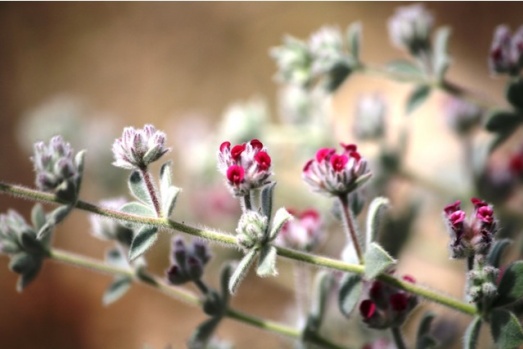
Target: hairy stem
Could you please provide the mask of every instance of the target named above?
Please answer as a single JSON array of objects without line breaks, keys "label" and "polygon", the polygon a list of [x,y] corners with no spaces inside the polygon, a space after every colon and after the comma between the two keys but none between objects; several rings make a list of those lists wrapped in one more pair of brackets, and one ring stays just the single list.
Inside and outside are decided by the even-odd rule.
[{"label": "hairy stem", "polygon": [[348,196],[346,195],[340,195],[338,198],[342,208],[342,213],[343,225],[346,232],[349,237],[352,241],[358,258],[359,263],[363,265],[364,264],[364,260],[360,245],[360,241],[359,241],[353,216],[351,212],[349,207]]},{"label": "hairy stem", "polygon": [[158,197],[157,192],[152,181],[151,175],[147,167],[143,168],[140,168],[139,170],[143,178],[152,203],[153,203],[154,208],[156,213],[158,217],[162,217],[161,213],[160,204]]},{"label": "hairy stem", "polygon": [[[162,228],[174,230],[216,242],[236,248],[236,239],[233,235],[192,227],[188,225],[163,218],[142,217],[104,208],[79,200],[76,204],[76,208],[86,211],[119,220],[156,226]],[[388,274],[381,274],[378,278],[384,282],[427,299],[446,306],[469,315],[477,315],[477,310],[474,306],[451,297],[446,296],[437,291],[400,280]],[[277,251],[280,256],[290,259],[310,264],[319,267],[346,272],[354,273],[362,275],[364,272],[364,265],[346,263],[340,260],[276,246]],[[65,203],[54,195],[36,190],[30,189],[21,186],[6,184],[0,182],[0,192],[19,197],[35,201],[61,204]]]}]

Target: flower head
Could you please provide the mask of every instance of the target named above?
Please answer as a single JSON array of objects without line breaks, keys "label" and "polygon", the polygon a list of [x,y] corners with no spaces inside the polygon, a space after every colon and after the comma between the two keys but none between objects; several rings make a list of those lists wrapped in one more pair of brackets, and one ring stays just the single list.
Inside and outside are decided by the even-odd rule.
[{"label": "flower head", "polygon": [[464,258],[473,256],[475,254],[485,255],[489,250],[495,233],[497,228],[497,223],[494,217],[492,207],[482,200],[472,197],[471,201],[474,206],[474,211],[472,216],[467,221],[465,212],[461,209],[459,200],[449,205],[444,208],[444,215],[451,238],[450,246],[452,258]]},{"label": "flower head", "polygon": [[311,81],[312,77],[311,67],[313,59],[309,48],[305,42],[290,36],[285,36],[283,45],[278,47],[272,48],[270,52],[272,57],[275,59],[279,71],[277,76],[279,80],[284,82],[302,86],[306,85]]},{"label": "flower head", "polygon": [[171,149],[165,147],[165,142],[166,138],[165,133],[157,130],[153,125],[148,124],[142,129],[136,129],[132,127],[126,127],[123,132],[122,137],[115,140],[113,144],[112,149],[115,161],[113,163],[114,166],[132,170],[135,169],[142,169],[146,167],[151,163],[157,160]]},{"label": "flower head", "polygon": [[348,145],[342,144],[343,152],[337,155],[335,148],[323,148],[318,150],[314,159],[309,160],[303,168],[302,176],[305,181],[313,191],[323,193],[327,195],[334,196],[346,195],[357,188],[364,180],[370,177],[370,172],[365,159],[358,153],[356,145],[350,144]]},{"label": "flower head", "polygon": [[445,115],[448,126],[458,134],[465,134],[479,124],[483,110],[476,105],[459,98],[452,98],[445,104]]},{"label": "flower head", "polygon": [[389,19],[388,24],[389,33],[391,40],[396,47],[407,49],[411,54],[416,55],[430,48],[430,34],[433,24],[433,17],[425,8],[423,4],[414,4],[412,5],[397,8],[394,16]]},{"label": "flower head", "polygon": [[211,257],[206,241],[195,239],[191,245],[187,246],[181,237],[176,237],[172,239],[171,260],[171,265],[166,272],[168,281],[175,285],[180,285],[189,281],[197,281],[202,277],[205,265],[207,264]]},{"label": "flower head", "polygon": [[262,187],[269,183],[269,178],[273,172],[270,171],[271,165],[271,158],[267,152],[266,148],[258,139],[254,139],[249,142],[233,146],[232,147],[230,142],[224,142],[219,146],[218,161],[218,169],[226,177],[228,186],[235,197],[244,196],[248,194],[250,190]]},{"label": "flower head", "polygon": [[495,30],[489,56],[489,66],[492,71],[499,74],[504,73],[512,75],[517,75],[523,64],[523,25],[512,35],[508,26],[504,25],[499,25]]},{"label": "flower head", "polygon": [[289,209],[288,212],[294,215],[295,219],[288,221],[282,228],[276,239],[277,244],[287,247],[299,250],[310,251],[316,247],[320,241],[323,232],[322,225],[322,221],[319,212],[313,209],[309,209],[301,212],[297,212]]},{"label": "flower head", "polygon": [[358,101],[356,109],[354,127],[354,133],[357,138],[361,140],[370,139],[378,139],[383,137],[385,128],[385,115],[387,106],[382,96],[378,94],[369,94],[361,97]]}]

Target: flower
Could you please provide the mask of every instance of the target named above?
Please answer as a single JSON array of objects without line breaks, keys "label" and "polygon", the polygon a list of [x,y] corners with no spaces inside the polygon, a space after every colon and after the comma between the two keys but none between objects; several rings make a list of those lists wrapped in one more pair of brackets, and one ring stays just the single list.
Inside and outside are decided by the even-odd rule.
[{"label": "flower", "polygon": [[146,124],[143,129],[135,129],[132,127],[125,127],[122,136],[114,141],[112,148],[114,159],[113,165],[119,167],[130,170],[137,169],[144,169],[151,163],[157,160],[171,149],[165,147],[165,143],[166,137],[164,132],[159,131],[152,125]]},{"label": "flower", "polygon": [[172,239],[171,258],[171,265],[166,272],[167,278],[169,282],[175,285],[180,285],[189,281],[197,281],[202,277],[205,265],[207,264],[211,257],[207,244],[204,240],[194,239],[191,246],[186,246],[186,245],[182,237],[176,237]]},{"label": "flower", "polygon": [[459,98],[451,98],[445,105],[445,115],[448,126],[457,133],[461,135],[465,134],[471,130],[474,126],[478,126],[481,118],[482,112],[481,108],[476,105]]},{"label": "flower", "polygon": [[370,171],[367,165],[367,161],[361,156],[357,150],[357,146],[353,144],[346,145],[342,143],[343,151],[341,154],[337,154],[335,149],[331,148],[322,148],[318,150],[315,157],[307,162],[303,169],[302,176],[305,181],[313,191],[332,196],[343,196],[348,194],[353,191],[363,183],[366,179],[370,178]]},{"label": "flower", "polygon": [[523,25],[512,35],[508,26],[504,25],[499,25],[495,30],[490,50],[488,61],[491,71],[499,74],[503,73],[507,73],[511,75],[517,75],[523,64]]},{"label": "flower", "polygon": [[305,42],[290,36],[286,36],[282,46],[272,48],[270,53],[276,62],[278,69],[277,78],[283,82],[301,86],[306,86],[312,81],[312,70],[311,68],[313,61],[312,55],[309,48]]},{"label": "flower", "polygon": [[397,8],[394,16],[389,19],[388,24],[389,35],[393,44],[399,48],[408,50],[411,54],[416,55],[429,50],[430,46],[429,36],[433,25],[433,17],[425,8],[423,4],[415,4]]},{"label": "flower", "polygon": [[475,208],[472,216],[467,221],[465,212],[461,209],[459,200],[449,205],[444,208],[444,215],[451,238],[450,246],[452,258],[464,258],[473,256],[476,254],[486,255],[490,248],[495,233],[497,228],[497,223],[494,217],[492,207],[484,201],[477,198],[472,198],[471,201]]},{"label": "flower", "polygon": [[285,223],[276,239],[276,244],[283,246],[299,250],[310,251],[316,247],[320,241],[321,235],[323,231],[322,226],[322,221],[319,212],[313,209],[308,209],[301,212],[297,212],[289,208],[288,211],[296,218]]},{"label": "flower", "polygon": [[[359,310],[363,320],[369,327],[377,329],[384,329],[392,327],[396,327],[402,325],[408,315],[418,303],[418,297],[402,290],[400,290],[376,280],[371,283],[367,290],[367,298],[360,303]],[[402,276],[405,282],[415,283],[415,279],[408,275]]]},{"label": "flower", "polygon": [[76,190],[78,185],[79,179],[81,175],[81,164],[75,158],[74,151],[69,143],[65,142],[61,136],[54,136],[47,145],[43,142],[38,142],[34,144],[34,155],[31,159],[34,165],[34,169],[36,173],[36,186],[43,191],[52,192],[66,192],[71,189]]},{"label": "flower", "polygon": [[247,195],[251,190],[263,187],[270,182],[269,179],[272,173],[270,170],[272,160],[263,144],[258,139],[254,139],[249,142],[233,146],[232,147],[230,142],[223,142],[220,146],[218,154],[218,169],[226,177],[228,186],[234,196],[238,197]]},{"label": "flower", "polygon": [[358,101],[355,114],[354,133],[357,139],[362,140],[368,139],[371,140],[383,137],[385,128],[385,115],[387,107],[383,97],[379,94],[369,94],[361,97]]}]

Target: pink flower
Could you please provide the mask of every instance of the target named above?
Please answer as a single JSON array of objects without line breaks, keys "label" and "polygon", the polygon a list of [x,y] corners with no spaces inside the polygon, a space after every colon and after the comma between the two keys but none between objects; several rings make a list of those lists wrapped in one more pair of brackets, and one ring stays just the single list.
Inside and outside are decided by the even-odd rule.
[{"label": "pink flower", "polygon": [[262,187],[270,183],[269,177],[273,174],[270,170],[271,164],[271,159],[264,146],[259,140],[254,139],[247,143],[231,146],[231,143],[227,141],[222,143],[219,148],[218,157],[218,169],[227,178],[227,184],[233,195],[238,197],[247,195],[250,190]]},{"label": "pink flower", "polygon": [[343,148],[342,154],[337,154],[334,148],[323,148],[318,150],[314,159],[309,160],[303,168],[302,176],[305,181],[313,191],[333,196],[337,196],[346,195],[357,188],[363,181],[370,177],[370,172],[367,165],[367,161],[358,153],[356,145],[352,144],[341,144]]},{"label": "pink flower", "polygon": [[320,215],[316,210],[310,209],[304,211],[300,213],[288,208],[288,212],[294,215],[295,219],[286,222],[276,239],[276,244],[298,250],[311,251],[318,245],[321,239],[323,231],[323,225]]}]

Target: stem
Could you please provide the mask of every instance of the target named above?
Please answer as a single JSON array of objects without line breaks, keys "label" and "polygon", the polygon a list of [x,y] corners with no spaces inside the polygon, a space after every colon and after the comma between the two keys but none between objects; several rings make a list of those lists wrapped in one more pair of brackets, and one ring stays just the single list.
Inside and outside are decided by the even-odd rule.
[{"label": "stem", "polygon": [[150,173],[147,167],[144,167],[139,169],[142,176],[146,185],[148,192],[154,207],[156,213],[158,217],[162,217],[161,212],[160,205],[155,187],[154,187]]},{"label": "stem", "polygon": [[392,336],[397,349],[407,349],[406,345],[405,344],[403,336],[399,327],[395,326],[391,328]]},{"label": "stem", "polygon": [[[192,227],[185,224],[163,218],[143,217],[104,208],[79,200],[76,204],[77,208],[85,211],[120,220],[137,223],[157,226],[157,227],[179,231],[191,235],[207,239],[236,248],[236,239],[233,235]],[[445,296],[436,291],[430,289],[397,279],[390,275],[386,274],[382,274],[377,278],[384,282],[398,288],[420,296],[469,315],[476,315],[477,313],[475,306],[463,302],[454,298]],[[291,249],[275,246],[279,255],[286,258],[310,264],[315,266],[352,273],[360,274],[364,274],[364,265],[350,264],[337,259],[315,255]],[[54,195],[36,190],[26,188],[21,186],[6,184],[0,182],[0,192],[19,197],[35,201],[60,204],[65,202]],[[112,266],[107,270],[114,270]]]},{"label": "stem", "polygon": [[202,293],[203,295],[207,295],[209,291],[209,289],[207,285],[200,279],[196,280],[195,279],[194,283]]},{"label": "stem", "polygon": [[250,192],[249,193],[242,197],[242,199],[240,200],[242,208],[242,211],[245,212],[249,210],[252,210],[252,206]]},{"label": "stem", "polygon": [[352,241],[358,258],[359,263],[363,265],[364,264],[364,260],[361,249],[355,225],[353,216],[350,210],[348,202],[348,195],[341,195],[337,197],[342,207],[342,211],[343,225],[345,229],[347,234]]},{"label": "stem", "polygon": [[[49,258],[56,261],[75,266],[84,268],[106,274],[133,277],[134,281],[150,286],[173,298],[180,300],[195,306],[201,306],[202,302],[199,298],[190,292],[178,287],[171,286],[165,283],[161,278],[154,277],[156,284],[147,283],[135,277],[135,274],[133,270],[110,265],[98,260],[88,257],[57,249],[53,249],[49,251]],[[301,338],[301,331],[292,327],[276,322],[258,318],[241,312],[231,308],[226,311],[225,316],[243,323],[279,334],[288,337],[296,339]],[[319,336],[316,339],[323,344],[325,348],[332,349],[336,349],[343,348]],[[204,289],[208,290],[207,286],[200,280],[194,282],[203,291],[201,287],[203,284]]]}]

